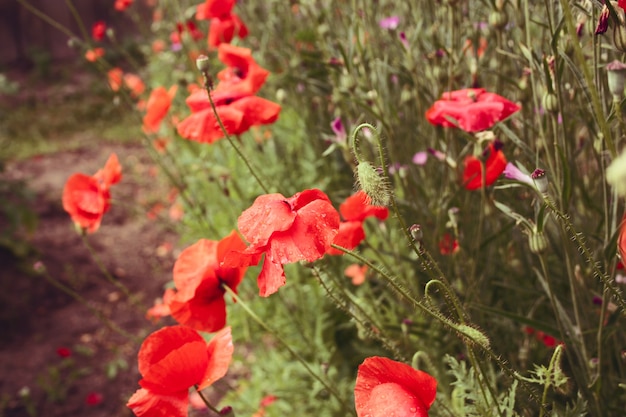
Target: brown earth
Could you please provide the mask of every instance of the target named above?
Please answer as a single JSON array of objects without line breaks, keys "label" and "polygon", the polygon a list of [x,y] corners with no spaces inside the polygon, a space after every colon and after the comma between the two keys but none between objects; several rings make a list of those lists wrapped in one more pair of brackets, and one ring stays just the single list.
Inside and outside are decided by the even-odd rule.
[{"label": "brown earth", "polygon": [[[166,207],[169,187],[155,175],[156,169],[142,147],[123,145],[100,145],[78,151],[57,153],[8,164],[4,173],[0,173],[0,181],[24,180],[36,197],[30,207],[38,217],[38,227],[27,240],[32,249],[28,257],[17,257],[0,246],[0,416],[31,416],[68,417],[77,416],[112,417],[133,415],[125,406],[128,397],[138,388],[139,375],[136,365],[136,354],[142,339],[157,327],[144,317],[146,309],[162,294],[163,285],[170,280],[177,237],[165,210],[151,220],[146,214],[158,201]],[[103,165],[111,152],[116,152],[123,168],[123,180],[112,188],[113,206],[105,216],[100,230],[85,238],[99,259],[94,259],[60,203],[64,182],[74,171],[92,174]],[[47,275],[80,294],[84,301],[78,300],[55,287],[46,279]],[[115,285],[108,281],[98,262],[132,294],[131,300]],[[70,348],[72,355],[63,359],[56,351],[63,347]],[[36,261],[44,265],[48,275],[35,273]],[[105,321],[113,322],[129,335],[112,330]],[[93,405],[88,404],[87,398],[102,400]],[[91,310],[96,310],[105,320],[97,318]]]}]

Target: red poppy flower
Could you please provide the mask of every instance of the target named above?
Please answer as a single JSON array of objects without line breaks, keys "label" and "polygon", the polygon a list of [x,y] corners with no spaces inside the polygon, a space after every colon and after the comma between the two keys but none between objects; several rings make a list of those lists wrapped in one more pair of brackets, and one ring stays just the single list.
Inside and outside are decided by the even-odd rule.
[{"label": "red poppy flower", "polygon": [[414,417],[427,417],[429,408],[435,400],[437,383],[434,377],[425,372],[416,370],[408,365],[382,357],[369,357],[359,366],[356,381],[355,392],[355,405],[358,417],[386,417],[391,416]]},{"label": "red poppy flower", "polygon": [[343,219],[347,221],[363,221],[368,217],[373,216],[381,220],[386,220],[388,216],[389,212],[386,207],[370,205],[371,200],[367,194],[364,191],[360,190],[346,199],[340,206],[339,211]]},{"label": "red poppy flower", "polygon": [[179,323],[201,331],[214,332],[223,328],[226,323],[226,304],[224,298],[225,291],[222,286],[226,285],[235,292],[245,273],[246,267],[229,268],[220,266],[227,253],[234,250],[242,252],[247,247],[234,230],[230,235],[218,242],[204,239],[185,249],[178,258],[174,266],[173,277],[177,292],[168,303],[171,314]]},{"label": "red poppy flower", "polygon": [[74,174],[70,177],[65,185],[62,198],[63,206],[65,210],[76,224],[89,233],[95,232],[99,228],[103,215],[110,209],[110,194],[109,189],[111,185],[120,181],[121,177],[121,167],[115,154],[112,154],[105,165],[104,169],[100,170],[92,176],[80,173]]},{"label": "red poppy flower", "polygon": [[352,279],[352,285],[360,285],[364,283],[366,278],[366,274],[369,266],[365,265],[352,264],[346,267],[344,271],[344,275]]},{"label": "red poppy flower", "polygon": [[245,38],[248,34],[248,28],[243,22],[234,12],[230,14],[222,17],[215,17],[211,19],[210,27],[207,41],[209,49],[213,49],[224,43],[229,44],[235,36],[239,37],[241,39]]},{"label": "red poppy flower", "polygon": [[507,160],[504,154],[501,150],[502,146],[501,142],[496,140],[488,145],[480,159],[474,156],[468,156],[464,162],[463,182],[466,189],[471,190],[480,189],[483,185],[483,181],[486,186],[493,184],[504,171],[507,164]]},{"label": "red poppy flower", "polygon": [[93,24],[92,29],[92,38],[96,41],[101,41],[104,39],[106,32],[106,23],[103,21],[97,21]]},{"label": "red poppy flower", "polygon": [[120,11],[124,11],[129,7],[131,6],[134,0],[115,0],[114,7],[115,10]]},{"label": "red poppy flower", "polygon": [[[239,99],[227,105],[216,106],[217,112],[225,128],[228,133],[237,135],[245,132],[252,126],[272,123],[276,121],[281,109],[280,105],[256,96],[250,96]],[[178,123],[177,130],[181,137],[202,143],[212,143],[224,136],[224,135],[211,107],[193,113],[185,119]]]},{"label": "red poppy flower", "polygon": [[520,110],[520,106],[494,93],[487,92],[481,88],[470,88],[444,93],[441,99],[436,101],[426,112],[426,118],[432,124],[447,127],[457,127],[467,132],[476,132],[488,129],[494,125]]},{"label": "red poppy flower", "polygon": [[148,336],[141,346],[138,356],[139,371],[143,377],[139,382],[140,388],[129,400],[127,405],[139,417],[167,416],[172,417],[187,417],[188,389],[194,385],[200,391],[225,375],[232,358],[233,348],[230,328],[226,328],[216,334],[207,345],[201,335],[191,328],[182,326],[171,326],[162,328]]},{"label": "red poppy flower", "polygon": [[163,297],[155,301],[153,307],[149,308],[146,313],[145,317],[153,322],[157,322],[160,318],[172,315],[171,314],[169,304],[174,297],[177,292],[173,289],[169,288],[164,291]]},{"label": "red poppy flower", "polygon": [[197,6],[196,13],[196,20],[206,20],[217,17],[222,17],[226,15],[230,14],[235,4],[235,0],[206,0],[205,2]]},{"label": "red poppy flower", "polygon": [[[362,225],[364,220],[368,217],[372,216],[376,217],[380,220],[385,220],[388,216],[388,209],[385,207],[369,205],[370,199],[364,191],[360,190],[346,199],[340,206],[339,211],[342,217],[345,221],[341,221],[339,231],[333,242],[336,245],[349,249],[355,249],[365,238],[365,232]],[[343,252],[332,247],[326,252],[330,255],[343,255]]]},{"label": "red poppy flower", "polygon": [[57,348],[56,352],[59,357],[64,358],[70,357],[72,354],[72,350],[66,347],[60,347],[58,348]]},{"label": "red poppy flower", "polygon": [[439,250],[442,255],[453,255],[459,251],[459,244],[457,239],[453,237],[450,233],[445,233],[439,242]]},{"label": "red poppy flower", "polygon": [[131,96],[136,98],[144,92],[145,88],[145,84],[138,75],[130,73],[126,73],[128,74],[124,74],[123,79],[124,84],[130,91]]},{"label": "red poppy flower", "polygon": [[266,297],[274,293],[285,284],[284,264],[300,261],[312,262],[324,256],[339,229],[339,215],[326,195],[321,190],[309,189],[296,194],[288,199],[278,193],[259,196],[250,208],[244,211],[238,219],[238,227],[243,236],[251,243],[241,254],[232,252],[226,256],[225,265],[233,266],[256,265],[261,255],[266,254],[261,272],[257,280],[260,295]]},{"label": "red poppy flower", "polygon": [[123,79],[123,71],[120,67],[115,67],[107,72],[108,81],[109,85],[114,92],[119,91],[122,85]]},{"label": "red poppy flower", "polygon": [[96,406],[102,403],[104,399],[103,395],[97,392],[91,392],[86,396],[85,401],[85,403],[89,406]]},{"label": "red poppy flower", "polygon": [[146,113],[143,118],[143,131],[146,133],[157,133],[163,120],[167,114],[177,90],[177,86],[172,86],[168,91],[163,87],[157,87],[151,92],[146,105]]},{"label": "red poppy flower", "polygon": [[104,48],[97,47],[99,48],[89,49],[85,54],[85,59],[89,62],[94,62],[96,61],[103,56],[104,56],[105,52]]}]

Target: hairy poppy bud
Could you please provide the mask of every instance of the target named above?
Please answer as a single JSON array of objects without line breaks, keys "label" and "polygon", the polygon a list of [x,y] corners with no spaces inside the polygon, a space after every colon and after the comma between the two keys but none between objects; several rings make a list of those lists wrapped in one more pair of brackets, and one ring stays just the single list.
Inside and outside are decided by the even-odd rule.
[{"label": "hairy poppy bud", "polygon": [[375,168],[367,161],[363,161],[358,164],[356,172],[356,176],[357,182],[360,187],[368,196],[371,200],[371,205],[382,206],[387,206],[390,201],[390,189],[388,184],[384,175]]}]

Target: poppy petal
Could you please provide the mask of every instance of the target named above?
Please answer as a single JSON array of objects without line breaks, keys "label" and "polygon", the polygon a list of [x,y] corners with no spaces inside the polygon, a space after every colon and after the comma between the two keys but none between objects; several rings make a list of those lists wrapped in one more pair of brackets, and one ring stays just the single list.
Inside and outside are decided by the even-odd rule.
[{"label": "poppy petal", "polygon": [[259,288],[259,295],[262,297],[267,297],[275,292],[286,283],[286,279],[283,265],[280,263],[274,262],[266,256],[260,273],[257,279],[257,284]]},{"label": "poppy petal", "polygon": [[203,338],[194,330],[188,327],[180,326],[170,326],[161,329],[151,334],[144,340],[138,355],[139,370],[143,377],[140,383],[142,387],[159,394],[170,394],[185,390],[200,382],[207,365],[206,346]]},{"label": "poppy petal", "polygon": [[163,395],[155,394],[143,388],[136,391],[126,404],[137,417],[187,417],[188,397],[187,390],[167,395]]},{"label": "poppy petal", "polygon": [[[340,222],[339,230],[332,243],[350,250],[356,248],[365,238],[365,233],[361,221]],[[345,253],[330,246],[326,253],[330,255],[342,255]]]},{"label": "poppy petal", "polygon": [[238,227],[243,236],[255,247],[261,246],[265,246],[273,233],[289,229],[293,223],[296,217],[296,213],[292,211],[290,204],[283,195],[276,193],[274,194],[268,194],[257,197],[252,206],[244,211],[238,218]]},{"label": "poppy petal", "polygon": [[[371,413],[372,417],[383,417],[391,414],[384,414],[385,406],[378,397],[382,394],[387,395],[385,403],[395,403],[397,397],[398,403],[393,415],[426,416],[429,408],[435,400],[437,383],[436,379],[424,372],[417,370],[406,364],[382,357],[369,357],[359,366],[354,394],[357,413],[360,417]],[[417,412],[422,409],[423,414],[400,414],[405,413]],[[386,384],[377,391],[375,389]],[[408,405],[408,410],[403,408]],[[414,402],[413,398],[419,400]],[[378,414],[379,410],[383,414]]]},{"label": "poppy petal", "polygon": [[215,334],[215,335],[207,345],[206,350],[209,359],[208,360],[207,370],[201,380],[202,382],[198,385],[198,390],[201,390],[209,386],[221,378],[226,374],[231,361],[234,349],[232,341],[231,327],[227,327]]}]

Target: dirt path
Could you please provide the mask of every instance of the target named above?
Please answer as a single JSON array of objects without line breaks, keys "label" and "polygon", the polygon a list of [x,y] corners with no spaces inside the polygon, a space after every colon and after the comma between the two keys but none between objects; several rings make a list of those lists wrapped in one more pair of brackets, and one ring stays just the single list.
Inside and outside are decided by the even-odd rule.
[{"label": "dirt path", "polygon": [[[87,238],[105,267],[136,296],[136,302],[148,307],[162,292],[163,285],[170,280],[174,256],[172,249],[178,240],[164,214],[152,220],[146,215],[151,206],[159,202],[166,204],[167,186],[155,178],[156,170],[143,148],[135,146],[99,146],[75,152],[64,152],[35,158],[8,166],[3,176],[10,179],[24,179],[37,197],[32,206],[39,218],[39,224],[31,240],[35,253],[27,262],[21,262],[6,252],[0,252],[0,327],[0,416],[29,416],[67,417],[80,416],[111,417],[132,415],[124,403],[136,388],[139,377],[136,367],[137,340],[131,340],[110,329],[85,306],[49,284],[43,276],[33,273],[33,264],[39,260],[52,276],[78,292],[109,320],[140,340],[155,327],[144,318],[145,309],[131,304],[122,291],[107,281],[61,206],[62,189],[67,178],[74,172],[92,174],[102,166],[111,152],[116,152],[123,167],[123,180],[112,188],[113,206],[105,216],[100,230]],[[63,359],[56,350],[68,347],[73,354]]]}]

